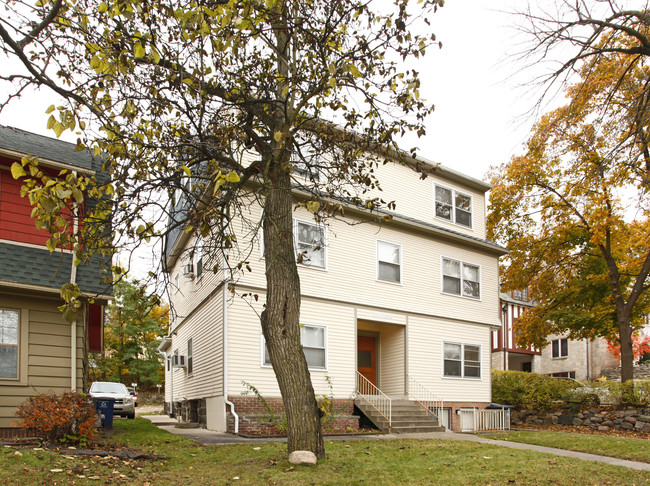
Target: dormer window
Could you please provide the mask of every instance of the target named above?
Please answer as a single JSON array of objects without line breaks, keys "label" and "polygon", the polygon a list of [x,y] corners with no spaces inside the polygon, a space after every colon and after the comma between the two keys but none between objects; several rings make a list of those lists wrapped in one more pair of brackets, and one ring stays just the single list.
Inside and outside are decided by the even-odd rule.
[{"label": "dormer window", "polygon": [[466,227],[471,228],[472,224],[472,200],[471,196],[455,190],[441,186],[435,185],[435,217],[441,219]]}]

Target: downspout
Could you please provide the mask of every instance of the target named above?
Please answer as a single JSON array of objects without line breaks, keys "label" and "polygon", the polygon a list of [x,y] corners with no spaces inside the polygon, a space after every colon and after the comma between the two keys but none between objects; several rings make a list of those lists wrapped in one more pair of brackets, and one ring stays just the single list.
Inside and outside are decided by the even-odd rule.
[{"label": "downspout", "polygon": [[[166,386],[167,380],[167,374],[170,373],[170,397],[173,390],[173,383],[171,377],[171,367],[169,364],[169,358],[166,352],[158,350],[158,353],[164,357],[165,380],[165,384]],[[165,390],[163,396],[163,402],[164,404],[167,394],[167,387],[165,386]],[[172,410],[171,409],[171,398],[170,401],[170,408],[169,413],[171,414]],[[167,369],[168,365],[170,367],[170,371],[168,373]]]},{"label": "downspout", "polygon": [[[174,369],[173,364],[174,363],[170,364],[170,373],[169,371],[170,377],[170,411],[169,416],[172,417],[176,417],[174,410],[173,388],[173,383]],[[166,358],[169,359],[169,357]],[[173,357],[173,352],[172,355]]]},{"label": "downspout", "polygon": [[[234,433],[238,435],[239,423],[239,417],[235,410],[234,404],[228,400],[228,358],[227,345],[228,317],[227,300],[228,278],[225,278],[223,282],[223,354],[224,358],[223,373],[223,392],[225,404],[229,406],[235,421],[234,428]],[[227,428],[227,421],[226,423],[226,430]]]},{"label": "downspout", "polygon": [[[71,321],[71,391],[76,392],[77,390],[77,368],[76,364],[77,360],[77,316]],[[73,250],[71,257],[70,284],[76,284],[77,274],[77,267],[75,264],[75,255]],[[73,223],[73,231],[76,236],[79,229],[77,203],[73,203],[72,211]]]},{"label": "downspout", "polygon": [[586,358],[587,376],[586,374],[587,381],[590,381],[591,377],[590,368],[590,352],[589,339],[587,338],[585,339],[586,347]]}]

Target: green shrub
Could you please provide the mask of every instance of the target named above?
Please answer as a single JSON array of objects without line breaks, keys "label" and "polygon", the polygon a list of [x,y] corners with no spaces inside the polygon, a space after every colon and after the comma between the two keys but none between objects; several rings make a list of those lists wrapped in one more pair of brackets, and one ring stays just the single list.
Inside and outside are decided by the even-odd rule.
[{"label": "green shrub", "polygon": [[542,410],[549,410],[558,401],[562,401],[577,385],[574,381],[560,379],[528,372],[492,370],[492,400],[497,403],[511,405],[519,408],[526,407]]},{"label": "green shrub", "polygon": [[31,397],[18,407],[16,414],[20,419],[18,425],[22,428],[30,430],[46,442],[55,443],[79,443],[84,444],[94,436],[98,418],[97,412],[85,395],[72,392],[67,392],[60,395],[52,393],[41,394]]},{"label": "green shrub", "polygon": [[593,386],[606,390],[608,397],[608,402],[617,405],[639,407],[646,407],[650,406],[650,381],[644,380],[636,380],[623,383],[614,381],[606,381],[597,383]]}]

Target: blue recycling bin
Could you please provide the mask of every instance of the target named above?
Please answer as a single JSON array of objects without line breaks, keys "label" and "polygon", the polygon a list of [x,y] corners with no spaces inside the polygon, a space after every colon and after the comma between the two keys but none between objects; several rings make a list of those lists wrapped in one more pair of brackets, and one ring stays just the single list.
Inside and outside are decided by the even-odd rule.
[{"label": "blue recycling bin", "polygon": [[114,406],[115,399],[111,398],[96,398],[95,405],[96,409],[100,414],[102,426],[107,429],[111,429],[113,424]]}]

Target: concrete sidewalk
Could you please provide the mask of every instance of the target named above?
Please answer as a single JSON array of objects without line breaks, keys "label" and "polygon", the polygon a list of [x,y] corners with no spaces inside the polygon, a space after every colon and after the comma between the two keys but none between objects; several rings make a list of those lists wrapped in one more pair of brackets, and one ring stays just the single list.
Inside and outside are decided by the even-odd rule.
[{"label": "concrete sidewalk", "polygon": [[[626,467],[633,469],[650,471],[650,464],[620,459],[599,455],[547,447],[479,437],[474,435],[448,432],[437,432],[435,433],[391,434],[326,436],[325,441],[339,440],[344,441],[367,440],[418,439],[458,440],[475,442],[517,449],[523,449],[562,456]],[[286,438],[246,438],[229,434],[216,432],[200,428],[187,428],[177,427],[178,421],[165,415],[142,415],[142,418],[148,419],[156,426],[173,434],[187,437],[202,445],[218,445],[256,443],[281,442],[286,441]]]}]

